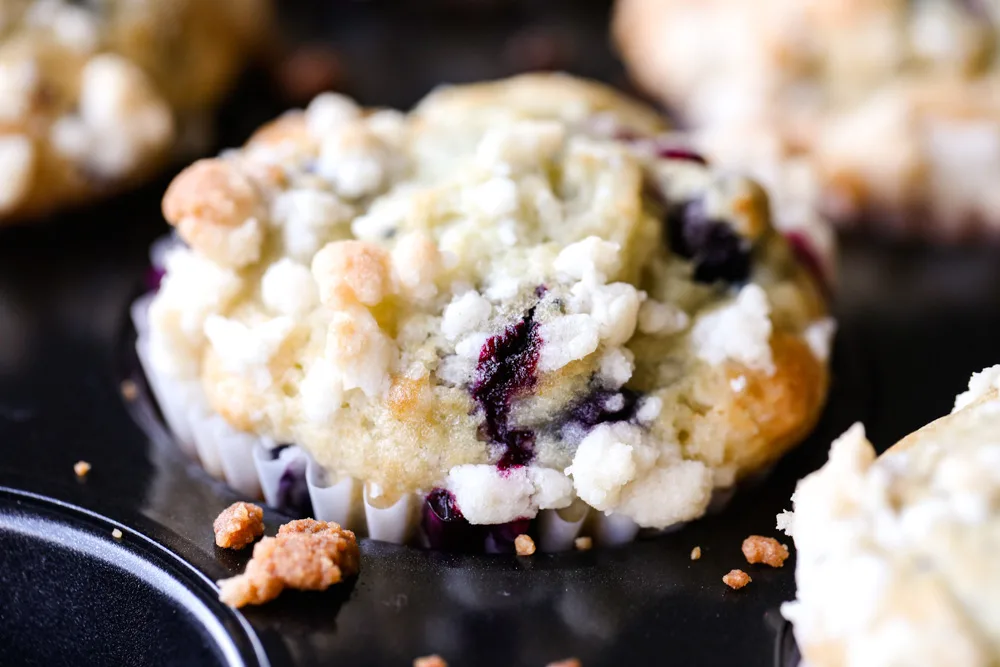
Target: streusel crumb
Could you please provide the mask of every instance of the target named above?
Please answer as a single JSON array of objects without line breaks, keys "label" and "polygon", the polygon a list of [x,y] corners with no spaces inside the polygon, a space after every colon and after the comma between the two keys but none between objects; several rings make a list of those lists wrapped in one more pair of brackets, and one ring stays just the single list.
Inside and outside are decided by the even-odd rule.
[{"label": "streusel crumb", "polygon": [[86,461],[82,460],[74,464],[73,468],[75,473],[77,477],[81,478],[85,478],[90,471],[92,467],[90,463]]},{"label": "streusel crumb", "polygon": [[789,551],[786,545],[779,543],[776,539],[757,535],[752,535],[743,540],[742,551],[748,563],[753,564],[764,563],[772,567],[782,567],[785,561],[789,556]]},{"label": "streusel crumb", "polygon": [[546,667],[581,667],[581,663],[579,659],[575,658],[570,658],[565,660],[549,663]]},{"label": "streusel crumb", "polygon": [[120,387],[121,394],[126,401],[133,402],[138,396],[138,387],[134,381],[126,379],[121,382]]},{"label": "streusel crumb", "polygon": [[448,667],[447,662],[438,655],[434,654],[429,656],[419,657],[414,660],[413,667]]},{"label": "streusel crumb", "polygon": [[592,548],[593,544],[592,538],[584,536],[585,537],[579,537],[574,540],[574,546],[576,550],[581,551],[587,551]]},{"label": "streusel crumb", "polygon": [[277,536],[264,538],[254,546],[253,556],[242,575],[220,581],[220,600],[236,608],[250,604],[262,604],[276,597],[286,588],[305,590],[324,590],[346,577],[357,573],[360,565],[358,547],[354,533],[343,529],[337,523],[303,519],[290,522],[280,527]]},{"label": "streusel crumb", "polygon": [[738,590],[744,587],[752,581],[751,577],[745,572],[739,569],[734,569],[722,577],[722,581],[728,586],[734,590]]},{"label": "streusel crumb", "polygon": [[535,553],[536,549],[536,546],[532,538],[525,534],[516,536],[515,541],[515,549],[518,556],[529,556]]},{"label": "streusel crumb", "polygon": [[700,559],[702,555],[702,551],[700,546],[695,546],[692,550],[690,554],[690,558],[692,561]]},{"label": "streusel crumb", "polygon": [[216,545],[223,548],[241,549],[250,544],[263,534],[264,530],[263,517],[263,510],[258,506],[245,502],[235,502],[220,513],[213,523]]},{"label": "streusel crumb", "polygon": [[122,531],[116,528],[112,530],[112,536],[117,540],[118,540],[122,539],[123,535]]}]

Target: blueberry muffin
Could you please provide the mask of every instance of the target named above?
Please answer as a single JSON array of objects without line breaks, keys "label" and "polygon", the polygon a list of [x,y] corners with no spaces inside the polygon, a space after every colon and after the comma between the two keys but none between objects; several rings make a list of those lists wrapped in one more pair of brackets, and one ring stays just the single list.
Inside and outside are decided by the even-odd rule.
[{"label": "blueberry muffin", "polygon": [[[361,109],[347,98],[329,93],[263,127],[242,148],[194,164],[178,176],[165,194],[162,210],[183,243],[166,251],[166,274],[140,329],[140,345],[162,405],[191,436],[203,461],[215,437],[198,437],[200,419],[216,420],[212,431],[249,434],[267,446],[295,444],[322,471],[316,485],[358,482],[366,503],[388,508],[413,497],[428,534],[445,525],[510,527],[527,533],[539,511],[560,511],[565,522],[578,525],[589,509],[614,517],[618,527],[662,529],[703,515],[715,491],[766,467],[809,432],[823,406],[832,323],[819,280],[770,223],[767,196],[751,180],[711,167],[668,135],[655,112],[602,86],[562,75],[527,75],[498,82],[443,88],[431,93],[410,113]],[[288,453],[279,448],[269,458],[281,461]]]},{"label": "blueberry muffin", "polygon": [[832,445],[828,464],[802,481],[793,496],[794,513],[779,516],[779,525],[792,534],[797,548],[797,601],[782,606],[806,660],[813,667],[908,665],[983,667],[1000,662],[1000,580],[995,573],[1000,530],[1000,449],[996,436],[1000,426],[1000,365],[973,375],[968,391],[957,397],[954,412],[911,434],[877,458],[860,425],[856,425]]},{"label": "blueberry muffin", "polygon": [[231,83],[262,31],[267,0],[231,0],[227,2],[199,2],[195,0],[98,0],[82,3],[59,0],[3,0],[0,4],[0,223],[41,215],[55,209],[101,196],[143,178],[162,166],[186,126],[197,124],[199,114],[218,100]]},{"label": "blueberry muffin", "polygon": [[995,0],[819,0],[811,2],[792,0],[619,0],[614,25],[617,45],[638,82],[680,113],[698,131],[707,153],[746,167],[772,187],[804,194],[827,216],[844,224],[873,219],[896,228],[950,238],[975,231],[1000,232],[1000,196],[992,185],[1000,178],[1000,4]]}]

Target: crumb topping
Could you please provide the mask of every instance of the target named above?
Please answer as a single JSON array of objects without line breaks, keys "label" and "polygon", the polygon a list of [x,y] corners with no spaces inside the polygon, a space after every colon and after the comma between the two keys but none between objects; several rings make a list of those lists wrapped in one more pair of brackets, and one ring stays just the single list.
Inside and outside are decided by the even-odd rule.
[{"label": "crumb topping", "polygon": [[112,537],[117,540],[119,540],[123,538],[123,533],[120,529],[116,528],[112,530]]},{"label": "crumb topping", "polygon": [[82,460],[75,463],[73,467],[74,472],[77,477],[81,479],[86,477],[92,468],[91,463]]},{"label": "crumb topping", "polygon": [[784,562],[789,556],[789,551],[786,545],[779,543],[776,539],[757,535],[750,535],[742,543],[742,551],[748,563],[753,564],[763,563],[776,568],[783,567]]},{"label": "crumb topping", "polygon": [[518,556],[529,556],[534,554],[536,550],[535,542],[529,535],[523,534],[517,536],[515,539],[515,551]]},{"label": "crumb topping", "polygon": [[236,502],[223,510],[213,522],[213,527],[216,545],[221,548],[242,549],[255,541],[264,532],[263,511],[259,506],[245,502]]},{"label": "crumb topping", "polygon": [[446,661],[438,655],[434,654],[429,656],[419,657],[413,660],[413,667],[449,667]]},{"label": "crumb topping", "polygon": [[[555,75],[530,75],[502,82],[437,90],[409,114],[363,110],[347,98],[327,93],[262,129],[241,149],[195,164],[177,178],[164,199],[164,213],[188,245],[168,253],[166,276],[150,310],[150,355],[158,372],[203,383],[211,407],[238,429],[303,447],[332,474],[374,483],[391,495],[448,488],[470,523],[504,523],[534,517],[540,509],[565,507],[577,496],[601,511],[622,513],[644,526],[661,527],[700,516],[708,505],[719,468],[734,464],[743,451],[761,451],[768,460],[818,414],[826,384],[821,360],[798,358],[793,370],[774,347],[782,336],[806,345],[806,328],[826,314],[819,288],[768,224],[766,200],[749,184],[674,151],[660,155],[606,127],[609,122],[638,136],[655,136],[663,129],[656,114],[598,85]],[[786,393],[805,376],[812,390],[786,409],[758,408],[754,381]],[[685,222],[684,248],[673,247],[671,205],[694,201],[711,217]],[[744,393],[731,389],[730,372],[757,373]]]},{"label": "crumb topping", "polygon": [[743,588],[752,581],[751,577],[745,572],[739,569],[734,569],[722,577],[722,581],[728,586],[734,590],[738,590]]},{"label": "crumb topping", "polygon": [[585,536],[574,538],[574,548],[579,551],[587,551],[591,549],[593,545],[593,541],[591,537]]},{"label": "crumb topping", "polygon": [[220,581],[220,600],[233,607],[262,604],[275,598],[286,588],[305,590],[323,590],[358,572],[360,563],[358,547],[354,533],[343,529],[336,523],[304,519],[290,522],[280,527],[277,536],[264,538],[255,545],[252,556],[243,574]]},{"label": "crumb topping", "polygon": [[702,551],[700,546],[695,546],[692,550],[690,554],[690,558],[692,561],[699,560],[702,555]]}]

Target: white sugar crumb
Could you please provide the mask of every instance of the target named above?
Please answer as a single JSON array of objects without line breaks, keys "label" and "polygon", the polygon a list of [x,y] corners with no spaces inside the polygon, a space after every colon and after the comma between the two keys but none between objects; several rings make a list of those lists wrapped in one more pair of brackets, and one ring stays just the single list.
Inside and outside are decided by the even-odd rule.
[{"label": "white sugar crumb", "polygon": [[827,317],[811,323],[805,330],[803,335],[806,342],[816,359],[822,362],[828,361],[834,336],[836,331],[836,323],[833,318]]},{"label": "white sugar crumb", "polygon": [[447,306],[444,311],[441,324],[441,331],[448,340],[456,340],[465,333],[479,329],[488,321],[492,311],[492,306],[490,302],[476,291],[471,290],[454,298]]},{"label": "white sugar crumb", "polygon": [[601,356],[598,369],[598,376],[603,385],[608,388],[617,389],[624,385],[632,376],[635,367],[633,354],[628,348],[620,347],[614,347],[606,350]]},{"label": "white sugar crumb", "polygon": [[634,481],[623,490],[616,511],[631,518],[642,526],[665,527],[697,518],[703,515],[711,499],[713,484],[713,470],[700,461],[688,460],[679,460],[664,467],[662,463]]},{"label": "white sugar crumb", "polygon": [[564,472],[571,476],[579,497],[596,509],[603,511],[613,508],[617,503],[622,488],[636,477],[637,469],[636,462],[633,457],[634,448],[641,445],[641,431],[635,427],[623,424],[602,424],[593,429],[579,444],[572,463]]},{"label": "white sugar crumb", "polygon": [[776,529],[782,532],[789,537],[793,537],[794,513],[788,510],[780,512],[776,517]]},{"label": "white sugar crumb", "polygon": [[312,100],[305,112],[305,118],[307,130],[315,139],[322,140],[327,134],[360,116],[360,108],[351,98],[335,93],[323,93]]},{"label": "white sugar crumb", "polygon": [[277,194],[271,205],[271,218],[273,223],[280,226],[285,252],[291,257],[302,262],[309,262],[315,253],[334,237],[338,228],[346,225],[351,218],[353,212],[351,208],[331,193],[308,189],[293,189]]},{"label": "white sugar crumb", "polygon": [[303,316],[312,310],[318,303],[318,294],[316,285],[309,268],[289,258],[283,258],[269,267],[261,279],[261,296],[264,303],[271,311],[281,315],[296,316]]},{"label": "white sugar crumb", "polygon": [[26,135],[11,134],[0,137],[0,173],[4,173],[4,178],[0,180],[0,212],[12,208],[20,202],[27,193],[31,184],[35,158],[34,146]]},{"label": "white sugar crumb", "polygon": [[775,370],[769,340],[771,335],[770,306],[765,291],[757,284],[749,284],[742,288],[735,301],[698,319],[692,331],[692,341],[698,357],[712,365],[718,365],[732,360],[749,368],[772,374]]},{"label": "white sugar crumb", "polygon": [[491,336],[485,332],[472,332],[464,337],[456,344],[455,349],[456,354],[460,357],[474,361],[478,360],[481,350]]},{"label": "white sugar crumb", "polygon": [[537,170],[552,158],[561,146],[565,136],[565,126],[555,121],[529,120],[519,122],[506,126],[493,127],[485,133],[476,150],[476,159],[479,164],[501,174],[510,174]]},{"label": "white sugar crumb", "polygon": [[307,419],[316,424],[327,424],[342,405],[343,395],[343,383],[339,373],[333,364],[324,359],[319,359],[309,368],[300,385],[300,394],[303,410]]},{"label": "white sugar crumb", "polygon": [[636,415],[636,420],[641,424],[649,424],[659,417],[662,411],[663,404],[663,400],[656,396],[646,396],[640,403]]},{"label": "white sugar crumb", "polygon": [[540,510],[549,509],[559,509],[569,506],[575,498],[573,483],[567,476],[558,470],[537,466],[528,466],[527,471],[528,476],[535,488],[531,503]]},{"label": "white sugar crumb", "polygon": [[270,384],[270,373],[266,366],[296,326],[293,319],[283,316],[250,326],[241,322],[212,314],[205,322],[205,334],[224,367],[230,372],[242,374],[254,374],[259,383]]},{"label": "white sugar crumb", "polygon": [[629,283],[615,283],[597,287],[590,291],[590,315],[599,327],[600,339],[610,346],[623,345],[634,335],[640,304],[640,293]]},{"label": "white sugar crumb", "polygon": [[116,528],[114,528],[111,533],[113,538],[117,540],[119,540],[123,538],[123,533],[120,529]]},{"label": "white sugar crumb", "polygon": [[535,487],[524,468],[515,469],[503,474],[493,465],[483,464],[468,464],[454,467],[449,471],[447,487],[454,495],[456,502],[464,517],[472,524],[488,524],[505,523],[521,517],[533,517],[537,512],[537,507],[532,507],[531,498],[535,491]]},{"label": "white sugar crumb", "polygon": [[640,307],[638,317],[638,328],[640,332],[651,335],[666,336],[684,331],[690,325],[690,319],[687,313],[674,305],[653,300],[648,298]]},{"label": "white sugar crumb", "polygon": [[488,219],[497,220],[513,215],[517,212],[519,205],[519,197],[517,185],[510,178],[502,177],[495,177],[466,191],[463,195],[466,201],[466,207]]},{"label": "white sugar crumb", "polygon": [[741,393],[746,389],[747,385],[747,379],[745,375],[740,375],[736,377],[731,379],[729,383],[732,390],[737,393]]},{"label": "white sugar crumb", "polygon": [[556,258],[553,265],[556,272],[572,279],[594,281],[602,283],[606,281],[608,277],[615,274],[620,268],[620,248],[619,244],[603,240],[595,236],[591,236],[565,247]]},{"label": "white sugar crumb", "polygon": [[540,371],[552,371],[563,367],[573,361],[581,359],[594,352],[599,344],[599,330],[596,322],[588,315],[579,314],[558,317],[538,327],[538,335],[543,343],[539,354],[538,367]]},{"label": "white sugar crumb", "polygon": [[952,413],[956,412],[962,409],[996,389],[1000,388],[1000,365],[994,365],[979,372],[973,373],[969,381],[968,390],[956,396],[954,407]]}]

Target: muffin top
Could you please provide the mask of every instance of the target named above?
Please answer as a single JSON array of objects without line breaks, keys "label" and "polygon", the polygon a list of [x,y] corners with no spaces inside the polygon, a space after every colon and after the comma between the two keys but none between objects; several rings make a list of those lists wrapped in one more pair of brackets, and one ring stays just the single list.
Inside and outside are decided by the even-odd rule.
[{"label": "muffin top", "polygon": [[408,114],[362,109],[343,96],[327,94],[263,127],[240,149],[194,164],[176,178],[164,197],[163,212],[187,245],[168,254],[166,279],[150,310],[152,359],[159,373],[201,379],[212,407],[234,427],[305,447],[329,472],[364,480],[374,497],[447,488],[470,523],[501,523],[570,504],[577,497],[601,511],[622,513],[644,526],[662,527],[703,514],[713,490],[771,462],[810,429],[824,400],[831,325],[819,284],[770,225],[767,197],[751,180],[711,168],[670,134],[653,111],[597,84],[561,75],[525,75],[507,81],[437,89]]},{"label": "muffin top", "polygon": [[794,514],[779,516],[779,523],[792,531],[797,549],[797,601],[783,606],[783,612],[795,625],[795,634],[810,665],[938,665],[987,666],[1000,659],[1000,580],[995,576],[996,548],[1000,540],[1000,449],[996,436],[1000,425],[1000,365],[973,375],[968,391],[957,397],[955,411],[906,437],[878,458],[858,424],[832,445],[828,464],[802,481],[793,496]]},{"label": "muffin top", "polygon": [[232,0],[225,2],[199,2],[195,0],[109,0],[81,3],[64,0],[4,0],[0,5],[0,176],[0,219],[37,215],[63,204],[84,200],[160,167],[178,135],[177,122],[211,105],[226,91],[241,68],[248,52],[261,37],[266,0]]}]

